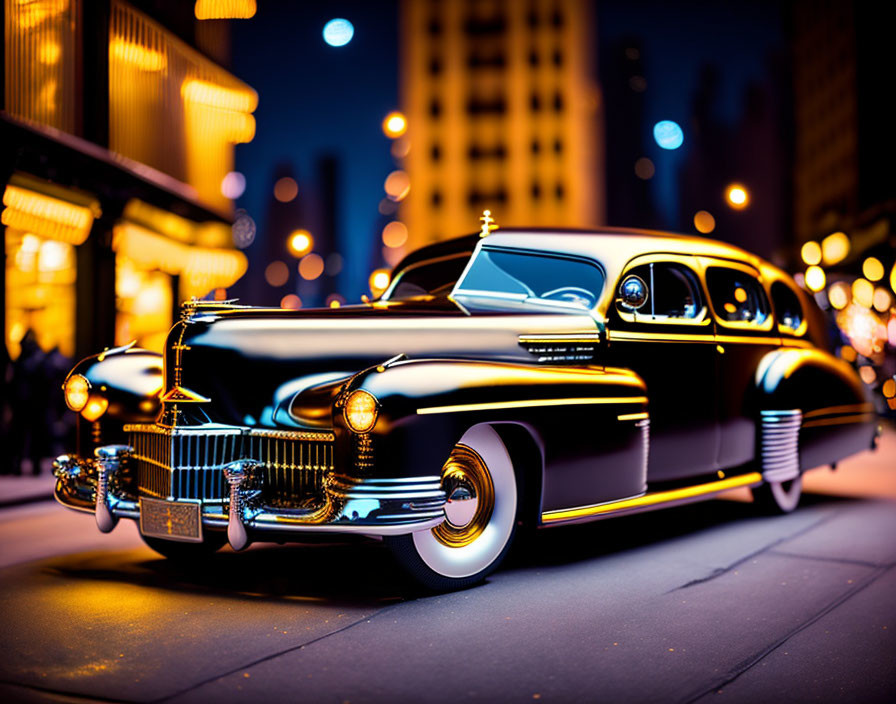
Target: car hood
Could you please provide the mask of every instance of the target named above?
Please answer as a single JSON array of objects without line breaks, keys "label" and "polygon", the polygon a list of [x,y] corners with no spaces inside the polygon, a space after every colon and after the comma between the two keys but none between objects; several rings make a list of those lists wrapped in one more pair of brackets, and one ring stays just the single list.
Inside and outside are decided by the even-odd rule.
[{"label": "car hood", "polygon": [[188,309],[168,335],[165,353],[165,392],[176,388],[196,398],[208,420],[226,423],[275,426],[286,420],[273,414],[277,407],[307,388],[351,375],[401,354],[411,358],[474,359],[537,364],[539,355],[526,340],[526,336],[597,333],[597,322],[587,313],[561,311],[470,312],[445,299],[425,302],[377,303],[333,309],[288,310],[228,306]]}]

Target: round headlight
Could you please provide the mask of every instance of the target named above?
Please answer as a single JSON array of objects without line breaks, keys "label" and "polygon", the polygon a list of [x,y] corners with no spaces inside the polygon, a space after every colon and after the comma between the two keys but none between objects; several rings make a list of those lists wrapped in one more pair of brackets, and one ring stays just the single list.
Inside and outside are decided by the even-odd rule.
[{"label": "round headlight", "polygon": [[81,413],[83,417],[90,422],[93,422],[99,419],[106,411],[109,405],[108,400],[103,397],[94,395],[90,397],[88,402]]},{"label": "round headlight", "polygon": [[72,374],[66,381],[64,385],[64,395],[66,404],[68,408],[76,412],[80,412],[88,403],[90,385],[87,379],[83,376],[79,374]]},{"label": "round headlight", "polygon": [[349,395],[344,407],[344,418],[350,429],[357,433],[366,433],[373,429],[377,419],[377,401],[373,395],[363,390],[356,390]]}]

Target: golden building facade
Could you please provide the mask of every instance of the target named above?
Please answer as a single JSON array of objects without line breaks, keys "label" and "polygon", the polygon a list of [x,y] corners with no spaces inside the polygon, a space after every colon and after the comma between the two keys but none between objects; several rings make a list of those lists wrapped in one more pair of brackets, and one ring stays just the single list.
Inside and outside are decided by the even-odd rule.
[{"label": "golden building facade", "polygon": [[409,147],[403,163],[411,181],[399,215],[408,228],[408,249],[475,230],[483,209],[489,208],[500,225],[589,227],[603,222],[604,205],[601,102],[594,70],[594,26],[591,4],[580,0],[405,0],[401,6],[401,60],[403,109],[407,117]]}]

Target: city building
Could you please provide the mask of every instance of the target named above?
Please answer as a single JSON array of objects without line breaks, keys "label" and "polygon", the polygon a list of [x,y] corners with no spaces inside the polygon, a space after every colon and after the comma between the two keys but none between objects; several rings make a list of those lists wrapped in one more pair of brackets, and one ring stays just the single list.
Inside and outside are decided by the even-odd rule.
[{"label": "city building", "polygon": [[485,0],[481,2],[405,0],[401,7],[401,85],[409,148],[403,161],[410,188],[401,198],[400,219],[408,226],[407,250],[477,229],[483,209],[490,209],[499,225],[590,227],[604,221],[602,106],[597,81],[593,74],[595,39],[591,3],[578,0]]},{"label": "city building", "polygon": [[233,245],[231,201],[222,185],[233,168],[234,144],[253,139],[257,93],[225,69],[228,51],[228,17],[254,13],[253,1],[161,3],[148,0],[3,0],[4,42],[0,169],[6,261],[2,292],[6,352],[14,361],[29,330],[45,352],[55,349],[71,358],[135,340],[139,345],[159,351],[181,300],[215,291],[221,294],[245,272],[247,258]]}]

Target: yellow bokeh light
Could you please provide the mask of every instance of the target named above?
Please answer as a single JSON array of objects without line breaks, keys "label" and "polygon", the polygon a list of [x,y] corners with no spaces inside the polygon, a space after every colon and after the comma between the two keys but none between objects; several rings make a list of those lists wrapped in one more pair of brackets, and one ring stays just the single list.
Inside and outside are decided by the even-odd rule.
[{"label": "yellow bokeh light", "polygon": [[873,303],[874,287],[868,280],[860,278],[854,281],[852,285],[852,292],[853,300],[859,305],[865,308],[871,308]]},{"label": "yellow bokeh light", "polygon": [[387,247],[394,248],[402,247],[407,241],[408,237],[408,230],[405,224],[399,221],[394,221],[387,224],[383,230],[382,235],[382,241]]},{"label": "yellow bokeh light", "polygon": [[801,256],[805,264],[812,266],[820,264],[822,257],[822,250],[820,245],[814,241],[808,241],[801,247]]},{"label": "yellow bokeh light", "polygon": [[737,210],[745,209],[749,204],[750,199],[748,190],[741,184],[733,183],[728,186],[725,192],[725,198],[729,206]]},{"label": "yellow bokeh light", "polygon": [[882,386],[882,391],[885,397],[890,398],[896,396],[896,381],[892,378],[885,380]]},{"label": "yellow bokeh light", "polygon": [[843,260],[849,254],[850,246],[850,242],[848,236],[842,232],[835,232],[825,238],[822,242],[822,247],[823,261],[829,265],[837,263]]},{"label": "yellow bokeh light", "polygon": [[848,362],[852,363],[856,360],[857,356],[857,351],[852,347],[848,345],[842,347],[840,353],[841,358]]},{"label": "yellow bokeh light", "polygon": [[377,296],[381,294],[388,287],[390,280],[390,272],[386,269],[377,269],[372,272],[369,278],[369,285],[372,293]]},{"label": "yellow bokeh light", "polygon": [[298,183],[292,178],[288,177],[284,177],[277,180],[274,186],[274,198],[280,202],[290,202],[298,195]]},{"label": "yellow bokeh light", "polygon": [[865,278],[871,281],[878,281],[884,277],[885,272],[883,264],[875,257],[868,257],[863,264],[863,274]]},{"label": "yellow bokeh light", "polygon": [[143,71],[150,72],[160,72],[167,68],[167,59],[165,54],[119,37],[110,39],[109,52],[111,57],[129,64]]},{"label": "yellow bokeh light", "polygon": [[890,274],[890,281],[891,289],[896,293],[896,264],[895,262]]},{"label": "yellow bokeh light", "polygon": [[828,291],[828,297],[832,307],[837,310],[842,310],[848,305],[850,298],[850,289],[848,285],[843,282],[837,282],[832,285]]},{"label": "yellow bokeh light", "polygon": [[250,19],[257,13],[256,0],[196,0],[194,11],[196,19],[203,20]]},{"label": "yellow bokeh light", "polygon": [[744,303],[747,299],[747,294],[744,288],[740,287],[737,287],[734,292],[734,296],[736,301],[740,303]]},{"label": "yellow bokeh light", "polygon": [[384,187],[386,193],[389,198],[394,201],[400,201],[406,197],[410,189],[410,181],[407,173],[401,170],[397,170],[390,173],[385,180]]},{"label": "yellow bokeh light", "polygon": [[311,253],[300,260],[298,269],[300,276],[308,281],[312,281],[320,277],[323,272],[325,267],[323,258],[319,255],[315,253]]},{"label": "yellow bokeh light", "polygon": [[819,266],[811,266],[806,270],[805,277],[805,282],[807,287],[814,292],[820,291],[825,287],[826,279],[825,273]]},{"label": "yellow bokeh light", "polygon": [[288,248],[291,254],[296,257],[302,257],[310,251],[313,245],[313,238],[310,232],[304,229],[299,229],[290,234],[288,241]]},{"label": "yellow bokeh light", "polygon": [[694,225],[698,232],[705,234],[711,233],[715,228],[716,224],[715,219],[709,211],[701,210],[695,214],[693,219]]},{"label": "yellow bokeh light", "polygon": [[91,396],[90,399],[85,407],[81,412],[82,416],[88,421],[93,422],[99,419],[107,410],[109,403],[106,398],[98,396]]},{"label": "yellow bokeh light", "polygon": [[383,120],[382,127],[384,134],[388,137],[394,139],[403,135],[407,130],[408,125],[406,117],[401,113],[396,111],[388,114]]},{"label": "yellow bokeh light", "polygon": [[874,291],[872,303],[875,310],[882,313],[886,312],[890,309],[892,297],[886,289],[882,287],[876,287]]}]

